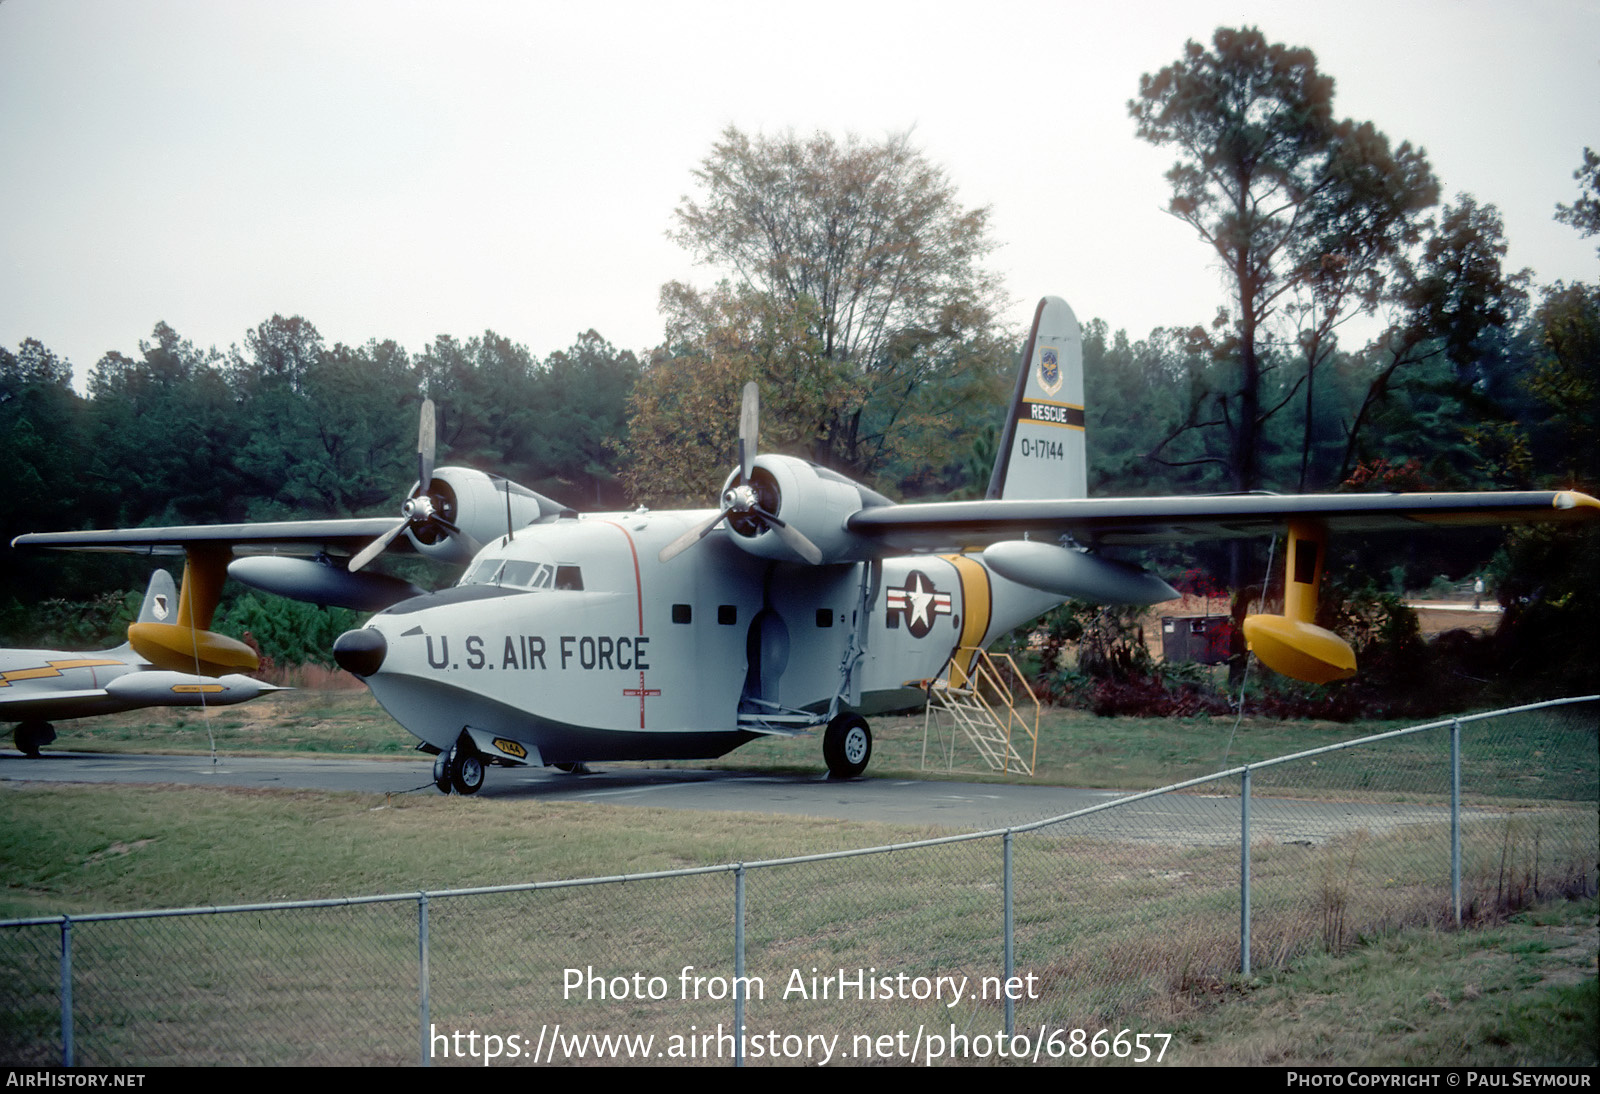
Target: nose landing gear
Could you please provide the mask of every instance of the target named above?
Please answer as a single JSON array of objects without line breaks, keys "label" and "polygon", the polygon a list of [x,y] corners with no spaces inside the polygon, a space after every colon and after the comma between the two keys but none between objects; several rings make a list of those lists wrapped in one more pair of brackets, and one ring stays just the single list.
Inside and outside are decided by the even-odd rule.
[{"label": "nose landing gear", "polygon": [[485,777],[485,763],[467,735],[463,735],[448,752],[439,754],[435,761],[433,770],[434,782],[440,792],[448,794],[453,790],[460,795],[472,795],[482,788]]}]

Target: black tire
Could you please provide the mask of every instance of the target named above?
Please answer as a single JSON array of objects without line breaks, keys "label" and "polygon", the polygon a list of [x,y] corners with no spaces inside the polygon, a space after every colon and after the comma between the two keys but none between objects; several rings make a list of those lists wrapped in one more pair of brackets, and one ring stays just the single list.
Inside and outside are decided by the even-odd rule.
[{"label": "black tire", "polygon": [[13,736],[15,746],[27,758],[40,758],[41,748],[55,740],[56,736],[53,726],[49,723],[41,720],[22,721],[15,729]]},{"label": "black tire", "polygon": [[824,758],[832,778],[843,779],[859,777],[866,769],[872,753],[872,737],[867,721],[858,715],[846,713],[835,717],[830,723],[825,733],[823,746]]},{"label": "black tire", "polygon": [[584,762],[563,762],[551,764],[555,769],[563,773],[580,775],[589,773],[589,770]]},{"label": "black tire", "polygon": [[465,795],[475,794],[483,785],[485,777],[485,764],[483,758],[469,746],[458,745],[454,752],[451,764],[450,779],[451,784],[458,793]]},{"label": "black tire", "polygon": [[451,781],[449,765],[450,761],[450,752],[442,752],[436,757],[433,767],[433,779],[438,790],[444,794],[449,794],[451,790]]}]

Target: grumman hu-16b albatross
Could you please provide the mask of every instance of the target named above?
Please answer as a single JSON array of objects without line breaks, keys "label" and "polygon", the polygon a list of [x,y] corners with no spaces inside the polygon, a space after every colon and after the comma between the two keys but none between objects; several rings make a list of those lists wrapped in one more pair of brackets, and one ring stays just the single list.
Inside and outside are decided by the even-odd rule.
[{"label": "grumman hu-16b albatross", "polygon": [[197,676],[193,659],[159,641],[170,620],[182,619],[187,606],[181,603],[171,575],[162,569],[153,572],[137,621],[129,626],[129,642],[110,650],[85,653],[46,650],[0,649],[0,720],[18,720],[13,736],[17,749],[33,758],[57,736],[50,720],[86,717],[154,706],[222,706],[240,703],[280,688],[234,672]]},{"label": "grumman hu-16b albatross", "polygon": [[[1312,622],[1328,533],[1535,521],[1576,522],[1600,516],[1600,502],[1577,492],[1126,498],[1087,498],[1080,331],[1067,303],[1047,297],[1037,310],[986,501],[902,504],[802,459],[758,452],[756,386],[745,388],[737,460],[715,510],[581,514],[503,479],[462,468],[433,468],[432,407],[425,402],[419,446],[419,477],[399,519],[29,535],[19,541],[40,546],[132,550],[181,545],[191,570],[219,574],[235,550],[317,553],[318,560],[255,556],[233,562],[228,572],[252,585],[311,602],[388,605],[335,643],[335,656],[437,760],[434,777],[441,790],[477,791],[487,764],[576,766],[588,761],[716,757],[757,737],[822,727],[825,763],[836,776],[857,776],[867,766],[873,745],[866,716],[921,703],[926,680],[1067,598],[1151,604],[1177,595],[1162,579],[1096,554],[1098,548],[1252,536],[1290,529],[1286,614],[1250,616],[1246,638],[1265,663],[1300,680],[1329,681],[1355,672],[1350,645]],[[469,565],[458,586],[413,596],[362,567],[391,546]]]}]

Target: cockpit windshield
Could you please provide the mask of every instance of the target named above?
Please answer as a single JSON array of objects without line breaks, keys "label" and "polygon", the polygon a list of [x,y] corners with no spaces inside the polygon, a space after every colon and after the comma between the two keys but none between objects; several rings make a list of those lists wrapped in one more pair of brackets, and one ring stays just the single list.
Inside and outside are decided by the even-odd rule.
[{"label": "cockpit windshield", "polygon": [[472,567],[461,579],[459,585],[494,585],[530,589],[549,589],[555,585],[556,567],[547,564],[530,561],[498,558],[484,558]]}]

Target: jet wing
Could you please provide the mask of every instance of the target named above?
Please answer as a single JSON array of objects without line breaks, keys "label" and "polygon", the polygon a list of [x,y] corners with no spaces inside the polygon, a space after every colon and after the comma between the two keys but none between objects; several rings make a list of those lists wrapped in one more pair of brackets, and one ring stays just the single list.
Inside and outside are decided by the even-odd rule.
[{"label": "jet wing", "polygon": [[[181,554],[186,547],[209,544],[232,547],[236,553],[266,553],[313,555],[334,549],[351,554],[395,528],[395,517],[160,527],[23,534],[15,538],[12,545],[72,550],[127,552],[157,555]],[[400,537],[390,544],[390,550],[411,550],[407,537]]]},{"label": "jet wing", "polygon": [[939,551],[978,547],[1024,536],[1051,541],[1067,535],[1083,546],[1136,546],[1261,536],[1285,525],[1290,518],[1320,522],[1333,532],[1405,531],[1429,527],[1457,527],[1539,522],[1576,523],[1600,518],[1600,500],[1575,491],[1404,494],[1276,495],[1272,494],[1044,500],[1002,500],[895,505],[858,510],[846,522],[847,529],[889,551]]}]

